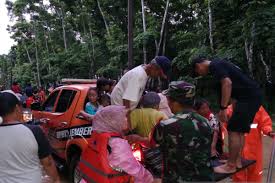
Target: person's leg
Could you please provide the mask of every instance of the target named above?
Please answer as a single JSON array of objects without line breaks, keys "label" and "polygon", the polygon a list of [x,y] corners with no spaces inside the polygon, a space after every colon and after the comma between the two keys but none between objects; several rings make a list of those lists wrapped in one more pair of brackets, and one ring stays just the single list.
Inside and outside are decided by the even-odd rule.
[{"label": "person's leg", "polygon": [[238,168],[242,168],[242,160],[241,162],[243,151],[245,140],[244,133],[240,133],[240,141],[241,145],[239,155],[238,155],[236,163],[237,167]]},{"label": "person's leg", "polygon": [[242,111],[239,110],[243,107],[240,107],[237,103],[236,107],[237,106],[234,110],[233,114],[231,118],[228,122],[227,131],[228,129],[228,143],[229,157],[227,163],[218,167],[215,167],[214,170],[217,173],[234,173],[236,170],[237,164],[237,160],[239,157],[242,145],[241,139],[242,139],[241,135],[242,125],[242,119],[243,115]]},{"label": "person's leg", "polygon": [[239,158],[241,150],[242,143],[241,140],[241,133],[237,132],[229,132],[229,155],[228,164],[236,166],[234,167],[236,168],[237,159]]},{"label": "person's leg", "polygon": [[238,100],[237,102],[234,109],[233,114],[231,118],[228,122],[227,131],[228,129],[229,137],[229,158],[226,164],[218,167],[215,167],[214,170],[217,173],[234,173],[236,170],[236,166],[241,167],[241,158],[240,153],[242,149],[244,142],[244,133],[249,133],[250,129],[250,126],[253,121],[254,117],[260,106],[260,102],[255,102],[254,99],[253,100],[243,101],[239,102]]},{"label": "person's leg", "polygon": [[232,173],[236,171],[237,161],[238,158],[240,154],[241,146],[241,133],[237,132],[235,132],[229,131],[229,157],[227,163],[221,166],[213,168],[216,173]]}]

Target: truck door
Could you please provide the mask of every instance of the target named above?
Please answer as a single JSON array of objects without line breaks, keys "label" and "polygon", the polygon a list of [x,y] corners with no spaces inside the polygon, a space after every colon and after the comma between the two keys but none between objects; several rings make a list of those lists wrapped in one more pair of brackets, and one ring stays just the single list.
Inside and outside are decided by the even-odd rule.
[{"label": "truck door", "polygon": [[[51,107],[50,102],[45,104],[43,107],[45,111],[42,116],[47,120],[48,137],[55,154],[62,158],[65,158],[65,150],[67,141],[70,137],[70,128],[69,130],[71,120],[73,115],[76,104],[80,94],[80,91],[69,89],[62,89],[58,96],[54,106],[53,108]],[[51,110],[51,112],[47,112],[47,110]]]}]

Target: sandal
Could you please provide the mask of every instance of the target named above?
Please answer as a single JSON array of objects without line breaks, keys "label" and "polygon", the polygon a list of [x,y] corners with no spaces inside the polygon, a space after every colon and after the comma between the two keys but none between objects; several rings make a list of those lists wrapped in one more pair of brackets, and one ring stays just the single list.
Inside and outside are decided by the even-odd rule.
[{"label": "sandal", "polygon": [[228,160],[224,159],[222,159],[218,161],[223,164],[227,163]]},{"label": "sandal", "polygon": [[237,162],[236,165],[237,168],[239,169],[243,168],[242,162]]},{"label": "sandal", "polygon": [[216,167],[214,167],[214,171],[215,173],[226,174],[231,174],[235,172],[236,172],[236,166],[228,164],[227,162],[226,164]]}]

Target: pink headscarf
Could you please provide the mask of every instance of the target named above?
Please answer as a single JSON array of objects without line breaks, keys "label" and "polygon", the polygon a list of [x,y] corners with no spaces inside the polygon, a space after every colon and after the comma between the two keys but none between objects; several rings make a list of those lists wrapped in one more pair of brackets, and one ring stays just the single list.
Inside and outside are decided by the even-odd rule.
[{"label": "pink headscarf", "polygon": [[166,96],[165,96],[161,93],[159,93],[159,95],[161,99],[159,106],[159,110],[165,114],[166,114],[167,117],[169,117],[173,116],[173,113],[172,113],[170,108],[168,104],[168,102]]},{"label": "pink headscarf", "polygon": [[101,109],[101,110],[97,112],[93,119],[93,130],[100,132],[115,132],[120,134],[123,135],[123,130],[125,130],[128,124],[126,119],[127,111],[125,107],[123,106],[110,105]]}]

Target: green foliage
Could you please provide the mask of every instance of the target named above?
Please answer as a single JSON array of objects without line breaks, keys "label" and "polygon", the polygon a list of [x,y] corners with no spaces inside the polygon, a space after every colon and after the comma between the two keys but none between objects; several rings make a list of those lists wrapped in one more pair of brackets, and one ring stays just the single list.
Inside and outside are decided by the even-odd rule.
[{"label": "green foliage", "polygon": [[[127,66],[127,0],[83,0],[79,1],[57,0],[19,0],[13,1],[5,0],[10,17],[15,21],[14,25],[8,28],[17,44],[11,51],[9,55],[0,57],[2,77],[1,82],[9,83],[15,79],[24,84],[30,81],[35,84],[39,85],[38,72],[42,84],[56,81],[64,77],[85,78],[91,78],[97,75],[104,76],[116,79]],[[175,70],[173,79],[185,79],[190,72],[190,63],[193,57],[199,55],[204,55],[210,58],[227,58],[245,70],[248,68],[244,41],[253,42],[253,71],[255,78],[264,84],[267,80],[265,71],[260,55],[261,55],[271,71],[274,70],[275,48],[275,5],[274,0],[253,0],[249,1],[233,0],[222,1],[218,0],[204,1],[200,0],[179,0],[177,1],[170,1],[164,33],[160,46],[160,55],[166,55],[171,59]],[[147,61],[155,57],[166,4],[166,0],[145,0],[146,32],[143,31],[141,5],[140,1],[134,1],[135,6],[134,47],[134,65],[143,64],[143,46],[146,45],[147,55]],[[213,49],[211,49],[209,37],[209,1],[211,6],[213,23]]]}]

